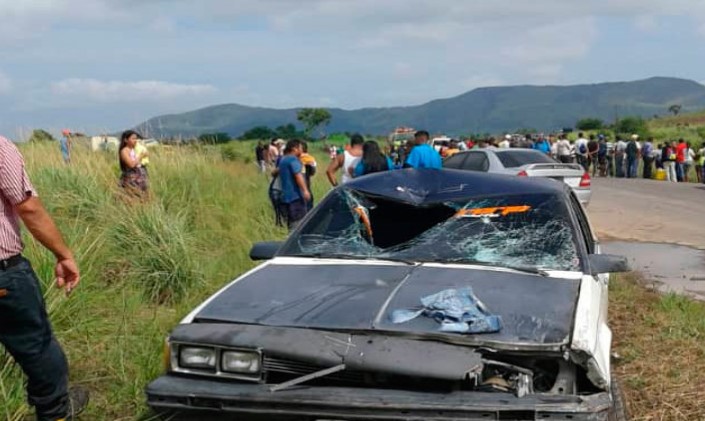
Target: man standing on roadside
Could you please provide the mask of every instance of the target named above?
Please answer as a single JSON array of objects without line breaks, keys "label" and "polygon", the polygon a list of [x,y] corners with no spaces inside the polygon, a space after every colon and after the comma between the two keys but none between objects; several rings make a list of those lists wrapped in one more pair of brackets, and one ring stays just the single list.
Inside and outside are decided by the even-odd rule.
[{"label": "man standing on roadside", "polygon": [[414,140],[415,144],[412,149],[404,164],[404,168],[412,168],[421,169],[426,168],[437,169],[441,169],[442,165],[442,159],[438,152],[433,149],[428,143],[430,136],[427,131],[422,130],[415,133]]},{"label": "man standing on roadside", "polygon": [[288,229],[291,231],[295,229],[306,214],[308,210],[307,203],[311,201],[312,197],[308,189],[303,172],[303,168],[300,158],[303,152],[302,142],[296,138],[286,143],[283,157],[281,158],[278,166],[274,173],[275,176],[279,176],[281,183],[282,196],[281,201],[283,213],[286,217]]},{"label": "man standing on roadside", "polygon": [[560,134],[558,142],[556,147],[558,159],[561,163],[572,163],[571,152],[571,145],[565,134]]},{"label": "man standing on roadside", "polygon": [[73,420],[88,404],[88,393],[83,389],[76,388],[68,389],[68,365],[64,354],[52,331],[38,279],[29,262],[21,255],[23,248],[18,221],[22,220],[34,238],[53,253],[57,260],[55,271],[57,287],[65,289],[68,295],[79,283],[79,272],[71,252],[65,244],[59,231],[39,200],[25,170],[23,158],[15,146],[5,138],[0,136],[0,342],[21,368],[27,377],[27,392],[29,404],[35,407],[38,421]]},{"label": "man standing on roadside", "polygon": [[639,157],[640,146],[638,142],[638,135],[634,134],[631,139],[627,144],[625,152],[626,152],[627,164],[627,178],[637,178],[637,173]]},{"label": "man standing on roadside", "polygon": [[582,166],[587,173],[589,171],[588,152],[588,140],[584,136],[583,132],[580,132],[577,139],[575,143],[575,147],[576,157],[577,163]]},{"label": "man standing on roadside", "polygon": [[587,171],[588,173],[591,166],[592,168],[592,178],[596,177],[598,164],[599,145],[596,139],[594,134],[589,135],[589,141],[587,145],[588,150],[587,163]]},{"label": "man standing on roadside", "polygon": [[653,170],[654,156],[653,137],[649,137],[643,146],[641,150],[643,162],[643,178],[648,179],[652,179]]},{"label": "man standing on roadside", "polygon": [[326,171],[327,178],[332,186],[335,187],[339,184],[335,173],[342,168],[342,174],[340,183],[344,184],[352,180],[354,169],[362,158],[364,139],[360,134],[352,134],[350,141],[350,148],[342,153],[336,155],[336,158],[331,161]]},{"label": "man standing on roadside", "polygon": [[70,164],[71,158],[71,148],[72,144],[71,137],[71,132],[67,129],[62,129],[62,136],[59,141],[60,149],[63,159],[66,164]]},{"label": "man standing on roadside", "polygon": [[685,140],[682,138],[680,138],[675,150],[676,158],[676,163],[675,165],[677,181],[681,182],[685,181],[684,166],[686,159],[686,151],[688,148]]},{"label": "man standing on roadside", "polygon": [[614,170],[615,166],[615,143],[608,138],[606,138],[606,170],[607,176],[611,177],[615,176]]},{"label": "man standing on roadside", "polygon": [[615,161],[616,177],[621,178],[625,177],[624,159],[627,146],[627,143],[623,141],[619,134],[616,138],[615,153]]},{"label": "man standing on roadside", "polygon": [[266,158],[268,164],[272,167],[277,168],[277,162],[279,158],[279,149],[277,146],[277,138],[272,139],[267,149]]}]

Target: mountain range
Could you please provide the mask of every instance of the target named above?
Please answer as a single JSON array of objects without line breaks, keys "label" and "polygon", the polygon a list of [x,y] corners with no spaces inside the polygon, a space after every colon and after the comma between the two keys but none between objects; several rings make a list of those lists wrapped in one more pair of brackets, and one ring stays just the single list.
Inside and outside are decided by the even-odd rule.
[{"label": "mountain range", "polygon": [[[595,117],[611,123],[616,117],[633,116],[649,117],[666,114],[670,105],[682,105],[682,111],[694,111],[705,107],[705,86],[690,80],[662,77],[653,77],[645,80],[564,86],[518,86],[478,88],[455,97],[435,100],[415,106],[366,108],[351,110],[328,108],[332,116],[327,132],[358,132],[366,134],[386,134],[401,125],[451,134],[476,133],[485,132],[496,133],[526,128],[548,131],[573,126],[580,118]],[[224,132],[236,137],[256,126],[274,127],[297,122],[296,116],[298,108],[284,109],[253,107],[236,104],[222,104],[183,113],[155,117],[137,126],[137,129],[155,137],[192,136],[207,133]]]}]

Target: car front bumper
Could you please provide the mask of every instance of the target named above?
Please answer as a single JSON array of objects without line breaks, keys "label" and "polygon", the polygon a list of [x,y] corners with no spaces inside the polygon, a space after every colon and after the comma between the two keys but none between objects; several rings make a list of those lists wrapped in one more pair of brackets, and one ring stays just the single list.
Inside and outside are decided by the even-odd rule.
[{"label": "car front bumper", "polygon": [[380,420],[391,421],[406,420],[423,421],[482,420],[606,420],[611,403],[608,393],[599,393],[588,396],[573,396],[536,394],[518,398],[511,394],[458,391],[445,393],[433,392],[419,392],[379,389],[298,386],[283,391],[271,392],[268,385],[251,383],[227,382],[215,380],[166,375],[153,381],[146,389],[148,405],[160,413],[176,414],[181,419],[218,419],[236,416],[238,420],[262,419],[271,420]]}]

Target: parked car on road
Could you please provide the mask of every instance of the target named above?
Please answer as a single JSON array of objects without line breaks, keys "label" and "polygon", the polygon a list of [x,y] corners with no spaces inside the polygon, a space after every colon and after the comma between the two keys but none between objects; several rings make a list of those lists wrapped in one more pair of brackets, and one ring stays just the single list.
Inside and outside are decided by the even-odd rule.
[{"label": "parked car on road", "polygon": [[617,381],[610,371],[611,332],[607,324],[608,273],[627,270],[626,259],[600,253],[599,245],[574,191],[564,184],[536,178],[520,178],[469,171],[405,169],[361,177],[330,192],[284,243],[256,243],[250,258],[267,261],[231,282],[192,311],[167,337],[164,374],[146,388],[148,405],[163,415],[207,420],[206,415],[249,419],[338,420],[626,420],[624,404]]},{"label": "parked car on road", "polygon": [[509,149],[477,149],[459,153],[443,161],[446,168],[486,172],[518,176],[539,177],[549,178],[566,183],[573,189],[580,202],[585,205],[589,203],[591,195],[591,180],[589,175],[580,164],[564,164],[537,150],[517,148]]}]

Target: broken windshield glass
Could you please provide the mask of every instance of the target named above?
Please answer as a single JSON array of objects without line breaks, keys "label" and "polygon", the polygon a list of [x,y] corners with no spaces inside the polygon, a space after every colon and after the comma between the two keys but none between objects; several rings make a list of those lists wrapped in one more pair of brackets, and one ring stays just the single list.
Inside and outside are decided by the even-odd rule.
[{"label": "broken windshield glass", "polygon": [[312,217],[285,245],[280,253],[284,255],[347,256],[353,257],[404,260],[422,262],[471,263],[505,267],[518,267],[557,270],[579,270],[580,262],[568,209],[559,196],[552,194],[518,194],[495,197],[470,198],[466,201],[449,202],[418,206],[381,197],[372,197],[350,189],[341,189],[331,194],[317,209]]}]

